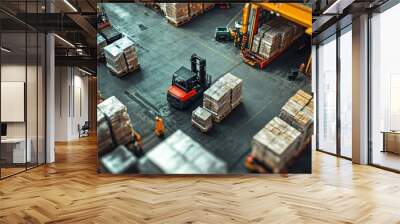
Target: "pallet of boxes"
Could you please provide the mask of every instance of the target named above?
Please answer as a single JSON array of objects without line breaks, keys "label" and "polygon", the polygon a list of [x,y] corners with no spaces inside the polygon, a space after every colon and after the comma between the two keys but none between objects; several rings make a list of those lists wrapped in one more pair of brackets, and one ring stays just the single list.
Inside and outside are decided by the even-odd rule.
[{"label": "pallet of boxes", "polygon": [[97,107],[97,129],[98,151],[98,156],[100,163],[101,171],[117,174],[133,172],[137,170],[137,156],[141,153],[139,148],[135,144],[134,135],[135,131],[133,128],[126,106],[121,103],[116,97],[113,96],[100,103]]},{"label": "pallet of boxes", "polygon": [[[279,173],[286,172],[288,167],[301,153],[310,142],[313,128],[313,100],[311,96],[300,89],[283,107],[279,116],[274,118],[255,135],[252,140],[252,148],[251,153],[246,162],[246,166],[257,172],[266,172],[271,171],[274,173]],[[249,165],[249,158],[251,161],[251,165]]]},{"label": "pallet of boxes", "polygon": [[178,27],[184,24],[189,21],[190,21],[191,18],[189,12],[189,3],[166,3],[165,10],[165,15],[168,22],[173,25]]},{"label": "pallet of boxes", "polygon": [[211,129],[213,125],[213,121],[218,123],[222,121],[231,111],[239,105],[241,101],[242,89],[243,81],[239,78],[230,73],[227,73],[219,79],[209,88],[204,92],[203,101],[203,107],[199,107],[195,109],[192,113],[192,125],[198,128],[203,132],[207,132]]},{"label": "pallet of boxes", "polygon": [[148,174],[223,174],[227,172],[227,163],[218,158],[190,137],[180,130],[178,130],[151,150],[143,157],[139,160],[139,169],[141,173]]},{"label": "pallet of boxes", "polygon": [[285,51],[302,33],[302,28],[299,26],[289,21],[286,21],[280,18],[275,18],[270,20],[265,24],[262,25],[258,28],[257,33],[254,37],[253,40],[251,51],[258,54],[265,59],[269,59],[281,52]]},{"label": "pallet of boxes", "polygon": [[104,48],[104,52],[106,60],[107,66],[112,73],[117,76],[121,77],[129,73],[137,70],[140,68],[140,64],[138,62],[138,58],[136,50],[132,41],[129,38],[125,37],[120,39],[109,45]]}]

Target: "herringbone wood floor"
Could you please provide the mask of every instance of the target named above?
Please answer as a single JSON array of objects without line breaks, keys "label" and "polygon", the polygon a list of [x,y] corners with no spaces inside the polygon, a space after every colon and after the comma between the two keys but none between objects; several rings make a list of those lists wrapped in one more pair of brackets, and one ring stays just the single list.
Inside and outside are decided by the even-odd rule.
[{"label": "herringbone wood floor", "polygon": [[353,165],[348,161],[318,152],[313,153],[313,175],[290,175],[286,177],[274,175],[260,176],[212,177],[142,177],[97,175],[96,170],[96,142],[94,137],[67,144],[57,144],[57,163],[40,167],[10,178],[0,181],[0,223],[173,223],[323,223],[400,223],[400,175],[381,170],[373,167]]}]

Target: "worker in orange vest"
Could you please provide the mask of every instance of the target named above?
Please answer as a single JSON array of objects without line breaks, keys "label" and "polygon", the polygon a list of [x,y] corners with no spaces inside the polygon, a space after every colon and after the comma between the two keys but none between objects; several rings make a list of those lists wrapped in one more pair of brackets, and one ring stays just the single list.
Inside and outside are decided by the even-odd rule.
[{"label": "worker in orange vest", "polygon": [[157,116],[155,119],[155,134],[159,137],[165,136],[164,135],[165,129],[164,124],[162,118],[161,118]]}]

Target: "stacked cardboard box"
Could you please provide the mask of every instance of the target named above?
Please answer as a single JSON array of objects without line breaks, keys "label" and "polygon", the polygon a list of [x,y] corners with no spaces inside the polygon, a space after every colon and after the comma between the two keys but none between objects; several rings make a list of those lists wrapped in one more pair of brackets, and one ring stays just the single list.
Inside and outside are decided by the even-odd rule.
[{"label": "stacked cardboard box", "polygon": [[262,37],[260,38],[264,37],[264,33],[268,31],[270,28],[271,30],[271,25],[269,24],[265,24],[261,25],[258,29],[257,34],[258,34]]},{"label": "stacked cardboard box", "polygon": [[213,119],[215,122],[219,122],[223,120],[231,111],[231,88],[224,83],[219,81],[217,81],[208,89],[204,92],[203,103],[203,107],[211,112],[213,116]]},{"label": "stacked cardboard box", "polygon": [[122,76],[126,74],[139,68],[138,58],[137,57],[136,50],[132,41],[125,37],[105,47],[104,50],[108,69],[109,68],[115,75]]},{"label": "stacked cardboard box", "polygon": [[263,35],[263,33],[259,33],[255,35],[253,39],[252,52],[257,53],[259,52],[260,43]]},{"label": "stacked cardboard box", "polygon": [[189,4],[187,3],[167,3],[166,6],[166,18],[172,22],[176,24],[178,24],[190,18],[189,11]]},{"label": "stacked cardboard box", "polygon": [[294,35],[293,37],[295,31],[293,26],[290,26],[286,24],[288,23],[283,23],[278,29],[282,34],[282,39],[281,43],[280,48],[283,49],[287,47],[292,43],[293,39]]},{"label": "stacked cardboard box", "polygon": [[240,104],[241,100],[242,92],[243,81],[239,78],[230,73],[228,73],[226,74],[218,80],[218,81],[223,83],[228,86],[231,90],[231,97],[230,101],[232,109],[233,109]]},{"label": "stacked cardboard box", "polygon": [[112,138],[110,129],[106,119],[103,113],[99,110],[97,110],[97,135],[98,149],[99,155],[103,155],[111,151],[115,146]]},{"label": "stacked cardboard box", "polygon": [[302,133],[300,140],[301,144],[306,144],[308,139],[312,135],[313,129],[313,101],[312,96],[305,92],[300,89],[294,96],[289,99],[287,103],[283,106],[280,114],[280,118],[282,119]]},{"label": "stacked cardboard box", "polygon": [[97,34],[97,58],[105,57],[104,56],[104,47],[108,46],[107,45],[107,43],[104,37],[103,37],[99,34]]},{"label": "stacked cardboard box", "polygon": [[273,172],[277,173],[282,171],[286,167],[287,163],[293,156],[298,154],[299,147],[299,136],[302,134],[297,130],[278,117],[275,117],[262,129],[253,137],[252,144],[252,148],[251,155],[259,161],[271,168]]},{"label": "stacked cardboard box", "polygon": [[116,145],[124,145],[135,141],[133,136],[134,130],[132,126],[131,122],[126,106],[121,103],[114,95],[104,101],[98,105],[97,109],[104,115],[104,119],[106,119],[112,133],[111,135],[114,136],[114,140]]},{"label": "stacked cardboard box", "polygon": [[228,172],[226,163],[212,154],[198,143],[181,131],[179,130],[173,134],[150,151],[139,161],[139,169],[141,173],[154,173],[177,174],[220,174]]},{"label": "stacked cardboard box", "polygon": [[278,28],[273,28],[264,33],[264,38],[261,40],[259,52],[260,55],[265,58],[269,58],[273,55],[280,50],[281,42],[282,38],[282,34],[279,30]]},{"label": "stacked cardboard box", "polygon": [[206,132],[210,130],[212,127],[212,117],[211,113],[207,110],[199,106],[199,107],[195,109],[192,113],[192,125],[199,128],[202,132]]},{"label": "stacked cardboard box", "polygon": [[201,3],[189,3],[190,12],[190,16],[195,16],[201,14],[203,11],[203,4]]},{"label": "stacked cardboard box", "polygon": [[212,115],[215,122],[221,122],[236,106],[240,104],[241,100],[242,90],[243,81],[239,78],[230,73],[227,73],[215,82],[209,89],[204,92],[203,103],[203,107],[209,111],[210,111]]}]

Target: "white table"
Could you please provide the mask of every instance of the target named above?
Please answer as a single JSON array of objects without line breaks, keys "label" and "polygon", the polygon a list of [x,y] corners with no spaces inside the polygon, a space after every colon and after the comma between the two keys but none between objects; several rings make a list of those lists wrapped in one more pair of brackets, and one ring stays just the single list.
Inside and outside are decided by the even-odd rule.
[{"label": "white table", "polygon": [[[25,143],[25,139],[26,138],[4,138],[6,139],[1,139],[1,142],[2,152],[8,150],[12,150],[12,163],[22,163],[31,162],[31,156],[32,158],[31,149],[32,142],[30,138],[27,138]],[[25,152],[25,145],[27,145],[26,150]],[[27,141],[28,144],[26,144]]]}]

